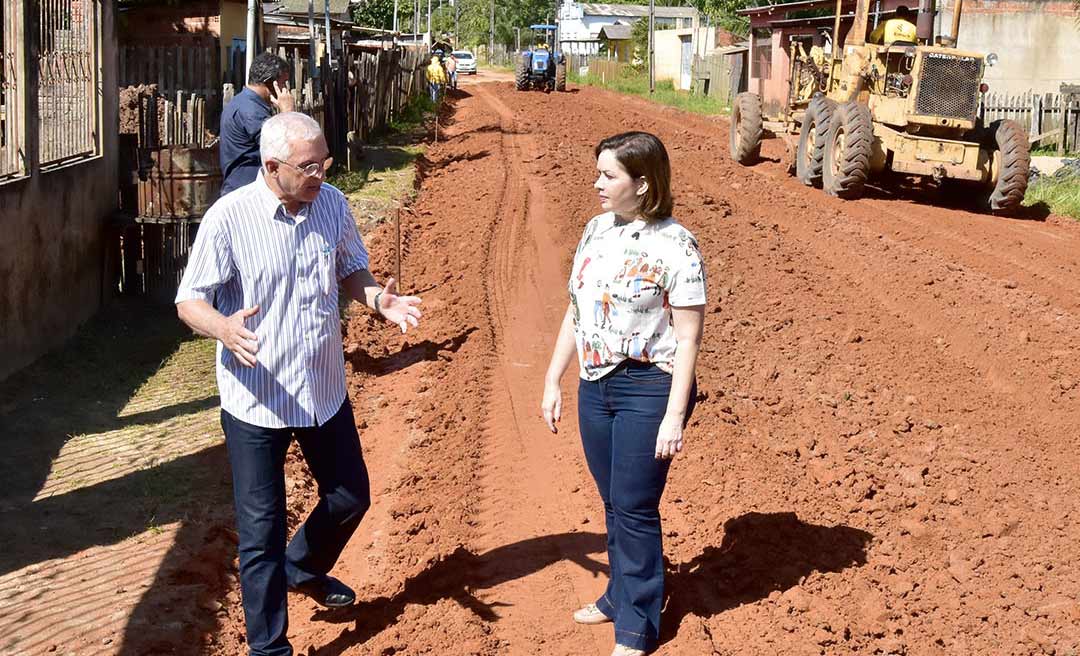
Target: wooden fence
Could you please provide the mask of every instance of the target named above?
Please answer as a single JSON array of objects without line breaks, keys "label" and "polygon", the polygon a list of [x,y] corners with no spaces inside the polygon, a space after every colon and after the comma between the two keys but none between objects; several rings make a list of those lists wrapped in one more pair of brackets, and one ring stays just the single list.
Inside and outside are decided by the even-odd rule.
[{"label": "wooden fence", "polygon": [[600,79],[602,83],[614,80],[626,73],[629,68],[629,64],[611,60],[596,57],[589,60],[588,69],[590,75]]},{"label": "wooden fence", "polygon": [[1012,95],[992,93],[984,95],[980,109],[985,125],[1000,119],[1011,119],[1017,121],[1028,131],[1032,144],[1057,145],[1059,153],[1080,150],[1080,97],[1074,94],[1064,93],[1035,94],[1030,92]]},{"label": "wooden fence", "polygon": [[[164,176],[150,163],[154,151],[172,145],[193,148],[210,147],[218,130],[220,110],[210,111],[208,94],[173,88],[187,79],[187,69],[167,65],[178,60],[167,53],[154,52],[152,62],[165,62],[120,79],[139,88],[124,90],[135,95],[136,106],[121,109],[121,123],[125,112],[136,112],[138,131],[121,135],[122,158],[126,167],[121,190],[122,205],[129,214],[116,224],[118,287],[124,293],[141,294],[168,301],[174,293],[197,230],[198,217],[141,216],[135,209],[140,201],[133,188]],[[359,163],[359,148],[402,112],[414,97],[426,93],[425,60],[422,48],[399,47],[378,50],[351,48],[331,68],[324,59],[315,78],[311,78],[304,51],[293,49],[278,51],[290,64],[297,110],[307,113],[321,123],[334,161],[351,169]],[[241,87],[227,81],[213,95],[225,105]],[[163,69],[162,88],[170,92],[166,95],[145,87]],[[193,182],[187,182],[182,190],[192,191]],[[187,61],[186,52],[179,61]]]},{"label": "wooden fence", "polygon": [[203,99],[208,122],[216,126],[223,104],[220,54],[216,40],[208,40],[204,46],[165,46],[161,47],[129,46],[120,48],[118,81],[121,88],[132,86],[155,85],[159,94],[167,98],[174,99],[182,92],[185,97],[198,96]]},{"label": "wooden fence", "polygon": [[692,91],[718,99],[725,106],[731,107],[734,96],[746,89],[746,68],[747,62],[745,50],[729,53],[716,53],[702,57],[695,55],[692,67]]}]

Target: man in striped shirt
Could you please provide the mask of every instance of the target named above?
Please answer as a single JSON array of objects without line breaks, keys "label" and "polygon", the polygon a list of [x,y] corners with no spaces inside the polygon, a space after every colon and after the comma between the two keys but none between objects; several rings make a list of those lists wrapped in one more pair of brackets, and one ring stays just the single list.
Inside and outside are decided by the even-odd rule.
[{"label": "man in striped shirt", "polygon": [[[382,288],[368,271],[368,256],[344,195],[323,181],[332,160],[318,123],[303,114],[287,112],[266,120],[260,138],[261,169],[255,181],[220,199],[203,218],[176,300],[179,317],[197,333],[218,339],[216,366],[222,409],[222,423],[231,466],[239,541],[241,586],[250,652],[253,656],[287,656],[293,653],[287,638],[287,589],[302,593],[329,607],[351,605],[356,598],[352,590],[328,574],[370,505],[369,483],[356,426],[346,391],[338,302],[339,292],[366,305],[405,331],[418,323],[420,298],[397,295],[393,278]],[[284,464],[287,448],[295,437],[318,485],[320,501],[286,547]]]}]

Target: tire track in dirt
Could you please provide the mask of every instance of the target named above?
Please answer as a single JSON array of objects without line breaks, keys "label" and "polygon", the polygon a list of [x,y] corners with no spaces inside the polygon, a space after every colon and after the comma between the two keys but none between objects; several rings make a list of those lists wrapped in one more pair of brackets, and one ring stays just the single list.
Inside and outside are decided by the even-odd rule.
[{"label": "tire track in dirt", "polygon": [[[370,527],[385,527],[380,559],[349,562],[368,582],[355,613],[341,620],[318,612],[295,629],[313,654],[607,654],[611,628],[572,625],[567,611],[600,593],[602,507],[585,470],[570,405],[559,437],[547,435],[534,410],[551,341],[563,308],[569,256],[586,220],[595,213],[592,146],[601,138],[626,129],[654,130],[668,145],[675,171],[677,217],[696,233],[709,266],[710,296],[699,373],[699,404],[662,501],[668,590],[660,654],[993,654],[1067,653],[1080,647],[1080,536],[1072,520],[1080,514],[1077,330],[1071,290],[1039,272],[1072,272],[1079,232],[1067,225],[1002,223],[950,208],[927,208],[881,197],[843,203],[785,178],[776,163],[745,170],[727,159],[723,124],[589,88],[566,94],[515,93],[507,83],[462,93],[443,142],[429,150],[415,219],[410,220],[409,283],[425,291],[426,319],[422,332],[403,341],[352,319],[349,342],[366,398],[382,394],[389,406],[372,408],[364,443],[393,443],[372,449],[372,468],[394,473]],[[399,428],[379,417],[397,404],[414,408]],[[391,253],[386,229],[367,240],[372,254]],[[364,558],[368,537],[356,537],[356,558]],[[1035,269],[1011,274],[1012,261]],[[991,251],[970,250],[961,239]]]},{"label": "tire track in dirt", "polygon": [[[993,606],[994,590],[1017,562],[1068,562],[1076,547],[1064,545],[1060,517],[1075,511],[1068,474],[1076,465],[1075,365],[1065,361],[1078,332],[1064,309],[1076,298],[1035,279],[1016,289],[994,274],[1022,255],[1003,242],[1001,259],[966,252],[954,259],[955,244],[900,239],[887,217],[871,216],[884,201],[872,199],[843,204],[795,184],[738,167],[726,159],[724,138],[702,141],[691,137],[709,133],[709,121],[686,115],[673,122],[669,111],[637,112],[638,102],[584,89],[580,94],[545,110],[561,119],[550,138],[601,137],[592,128],[610,118],[609,129],[652,129],[666,139],[676,171],[678,213],[699,236],[709,261],[722,263],[710,278],[721,290],[708,322],[701,374],[722,407],[703,403],[701,424],[745,426],[729,436],[742,448],[711,450],[699,461],[691,451],[688,470],[705,480],[693,481],[674,473],[665,516],[690,545],[710,528],[688,512],[697,496],[712,498],[716,508],[740,511],[762,505],[755,497],[774,499],[835,522],[846,516],[875,535],[866,576],[849,571],[811,583],[791,582],[784,596],[714,616],[726,601],[675,569],[673,586],[695,591],[688,603],[699,611],[709,643],[740,653],[776,653],[791,648],[784,631],[803,637],[802,649],[868,653],[875,644],[889,652],[907,644],[921,654],[931,647],[951,653],[1000,653],[1000,645],[1076,644],[1076,623],[1061,614],[1024,637],[1005,630],[1020,605],[1034,617],[1042,617],[1026,583],[1017,604]],[[731,498],[745,495],[742,485],[714,478],[698,461],[720,471],[752,454],[753,470],[758,490],[741,506]],[[1049,599],[1077,598],[1076,573],[1059,571],[1041,582]],[[684,620],[670,653],[681,653],[696,622]],[[1061,513],[1029,513],[1025,490],[1035,490],[1040,508],[1059,508]],[[989,607],[992,621],[978,630],[966,622]],[[782,633],[761,629],[765,643],[736,639],[756,635],[763,623],[784,627]],[[690,550],[689,564],[728,577]],[[967,213],[941,208],[934,215],[963,220]],[[1075,230],[1060,226],[1059,240],[1075,243]],[[1069,248],[1057,248],[1052,260],[1069,262]],[[917,618],[938,607],[938,622]],[[913,578],[920,581],[914,593],[900,592]],[[942,593],[960,600],[939,606]],[[760,445],[737,441],[748,432]],[[677,544],[672,561],[686,553]],[[855,605],[836,603],[849,594]],[[1041,233],[1055,227],[1030,224]]]},{"label": "tire track in dirt", "polygon": [[[566,302],[560,281],[566,278],[561,255],[554,247],[547,222],[548,208],[544,190],[522,164],[536,162],[544,156],[534,138],[487,86],[476,86],[477,96],[498,115],[506,175],[488,267],[489,315],[499,337],[499,366],[493,371],[490,413],[486,425],[492,447],[487,467],[485,508],[480,514],[486,530],[482,545],[496,549],[500,544],[537,542],[528,557],[544,566],[523,578],[502,581],[487,591],[486,598],[506,604],[496,628],[511,654],[554,653],[608,653],[608,640],[595,640],[592,632],[569,621],[569,612],[593,597],[580,588],[596,588],[580,564],[588,564],[604,546],[598,536],[574,535],[590,510],[574,493],[591,482],[577,461],[575,430],[566,430],[554,437],[544,428],[536,410],[550,348]],[[571,424],[574,411],[572,381],[566,385],[566,425]],[[487,576],[497,579],[504,564],[493,562]]]}]

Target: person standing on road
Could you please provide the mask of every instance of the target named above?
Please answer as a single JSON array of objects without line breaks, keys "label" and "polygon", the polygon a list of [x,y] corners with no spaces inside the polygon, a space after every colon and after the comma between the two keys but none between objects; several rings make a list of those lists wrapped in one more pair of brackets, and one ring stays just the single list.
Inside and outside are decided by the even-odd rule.
[{"label": "person standing on road", "polygon": [[[659,506],[671,460],[683,447],[683,430],[693,410],[696,396],[695,365],[702,337],[706,284],[702,258],[694,236],[671,217],[670,162],[661,140],[646,132],[628,132],[602,140],[595,150],[599,175],[595,184],[604,213],[588,222],[576,251],[569,281],[570,298],[546,375],[541,411],[550,430],[557,434],[562,408],[561,377],[577,352],[579,362],[578,421],[586,459],[604,504],[611,577],[604,595],[573,613],[573,620],[583,624],[614,622],[616,644],[612,656],[636,656],[656,648],[663,597],[663,562]],[[611,305],[602,317],[590,310],[598,303]]]},{"label": "person standing on road", "polygon": [[262,165],[259,154],[260,131],[264,122],[271,117],[273,108],[280,112],[291,112],[294,108],[294,99],[288,89],[288,65],[282,58],[264,51],[254,58],[249,72],[247,85],[223,109],[219,133],[220,137],[219,156],[223,180],[221,196],[254,181]]},{"label": "person standing on road", "polygon": [[452,52],[446,56],[444,63],[448,78],[449,88],[456,90],[457,88],[457,61]]},{"label": "person standing on road", "polygon": [[[368,270],[368,256],[344,195],[323,181],[331,160],[320,126],[307,115],[289,112],[270,117],[262,126],[260,140],[262,167],[255,180],[216,202],[203,219],[175,300],[179,317],[197,333],[217,339],[216,369],[222,409],[221,420],[231,467],[239,542],[241,591],[251,656],[291,656],[288,639],[287,589],[305,594],[327,607],[349,606],[356,600],[353,590],[328,574],[370,505],[369,482],[352,408],[346,393],[339,309],[339,290],[398,325],[403,333],[420,320],[419,298],[398,295],[393,277],[380,287]],[[318,487],[320,500],[286,547],[285,454],[292,440],[296,438]]]},{"label": "person standing on road", "polygon": [[430,64],[426,69],[426,75],[429,85],[430,96],[433,103],[438,103],[441,91],[447,80],[446,73],[437,55],[432,55]]}]

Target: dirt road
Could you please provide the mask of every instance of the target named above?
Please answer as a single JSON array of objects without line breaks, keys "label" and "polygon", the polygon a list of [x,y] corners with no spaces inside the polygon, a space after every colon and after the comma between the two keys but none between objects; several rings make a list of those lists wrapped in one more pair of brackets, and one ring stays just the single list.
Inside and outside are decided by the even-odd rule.
[{"label": "dirt road", "polygon": [[[294,597],[290,633],[299,654],[610,654],[612,628],[575,626],[568,613],[598,595],[606,581],[602,509],[582,456],[575,425],[572,374],[563,382],[569,404],[560,435],[547,434],[537,414],[543,372],[561,313],[571,251],[596,206],[592,147],[600,138],[630,128],[660,134],[673,157],[677,215],[699,238],[708,264],[710,300],[699,372],[700,402],[662,504],[669,597],[663,619],[662,654],[1068,654],[1080,649],[1078,488],[1080,308],[1080,230],[1066,219],[1010,220],[924,204],[903,186],[874,191],[864,201],[842,202],[801,186],[781,170],[779,143],[765,146],[766,163],[746,170],[725,155],[726,124],[585,87],[565,94],[519,93],[502,82],[463,85],[423,163],[420,196],[404,220],[404,285],[425,298],[425,324],[406,338],[363,315],[350,320],[346,342],[350,388],[373,482],[374,505],[335,573],[358,586],[362,602],[345,612],[330,613]],[[393,270],[392,229],[387,225],[366,236],[380,279]],[[236,654],[242,623],[234,605],[209,651]],[[294,518],[312,498],[311,486],[293,462]]]}]

